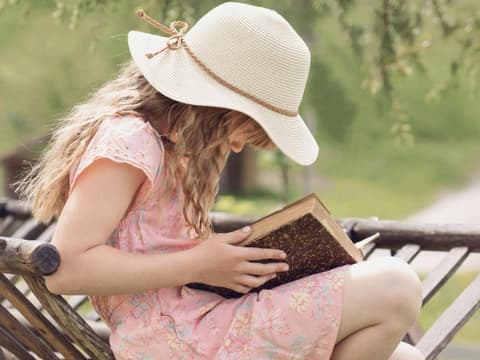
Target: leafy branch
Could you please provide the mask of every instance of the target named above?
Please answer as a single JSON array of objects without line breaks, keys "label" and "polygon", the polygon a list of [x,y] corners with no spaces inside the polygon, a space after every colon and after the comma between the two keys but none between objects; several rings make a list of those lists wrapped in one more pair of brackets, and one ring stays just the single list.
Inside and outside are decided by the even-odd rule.
[{"label": "leafy branch", "polygon": [[[477,0],[454,1],[450,0],[379,0],[371,2],[374,9],[373,16],[359,16],[353,15],[361,7],[362,0],[287,0],[280,2],[272,0],[250,0],[252,4],[273,8],[287,17],[313,50],[317,45],[316,23],[327,16],[336,18],[352,49],[354,56],[358,56],[364,69],[365,77],[362,84],[370,93],[384,96],[390,107],[390,113],[393,120],[391,130],[402,142],[413,143],[412,127],[409,123],[409,116],[398,95],[397,87],[401,80],[417,73],[430,77],[429,68],[422,59],[424,52],[445,41],[452,47],[448,78],[435,84],[425,95],[426,102],[437,101],[450,91],[456,89],[460,75],[466,75],[473,94],[478,91],[480,74],[480,12]],[[41,0],[42,7],[50,9],[52,15],[60,24],[64,24],[73,31],[79,27],[85,18],[95,18],[96,23],[91,31],[94,36],[90,50],[101,38],[101,30],[111,15],[121,7],[131,7],[131,3],[126,0]],[[191,23],[209,9],[219,4],[219,0],[205,0],[201,2],[180,0],[150,0],[145,3],[145,7],[151,12],[155,12],[166,22],[177,19],[183,19]],[[0,12],[5,12],[11,7],[20,7],[23,21],[30,16],[33,8],[39,8],[38,2],[32,8],[32,0],[0,0]]]}]

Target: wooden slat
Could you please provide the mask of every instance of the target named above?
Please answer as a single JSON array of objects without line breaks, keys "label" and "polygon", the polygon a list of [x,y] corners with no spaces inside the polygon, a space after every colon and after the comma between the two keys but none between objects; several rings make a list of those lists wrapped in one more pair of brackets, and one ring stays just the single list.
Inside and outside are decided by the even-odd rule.
[{"label": "wooden slat", "polygon": [[377,248],[375,243],[371,243],[366,246],[363,251],[364,253],[364,258],[365,260],[369,258],[376,248]]},{"label": "wooden slat", "polygon": [[88,301],[88,297],[84,295],[75,295],[70,298],[67,301],[71,307],[75,310],[76,310],[82,305]]},{"label": "wooden slat", "polygon": [[[28,301],[39,310],[41,311],[43,307],[43,305],[36,298],[31,292],[29,287],[27,283],[24,281],[22,276],[18,275],[13,279],[10,279],[7,273],[7,279],[12,283],[13,283],[20,293],[21,292],[28,300]],[[1,304],[9,308],[13,307],[9,301],[7,300],[3,300]]]},{"label": "wooden slat", "polygon": [[0,217],[4,217],[8,215],[8,213],[6,209],[6,205],[8,201],[8,199],[7,197],[3,197],[1,198],[0,199]]},{"label": "wooden slat", "polygon": [[441,261],[427,276],[423,281],[422,285],[423,291],[423,305],[425,305],[428,301],[454,273],[461,265],[467,257],[469,253],[469,249],[466,247],[457,247],[450,250],[446,256]]},{"label": "wooden slat", "polygon": [[[89,326],[90,326],[98,337],[107,344],[109,343],[110,330],[103,321],[99,321],[91,319],[89,320],[87,316],[84,316],[84,318]],[[13,308],[9,310],[12,315],[18,320],[19,320],[21,324],[36,331],[37,331],[24,317],[17,309]],[[54,323],[54,321],[48,313],[43,314],[58,330],[60,332],[65,335],[65,330]]]},{"label": "wooden slat", "polygon": [[110,328],[102,321],[100,320],[94,320],[96,321],[90,320],[86,320],[89,325],[99,337],[101,340],[108,344],[109,342],[109,338],[111,334]]},{"label": "wooden slat", "polygon": [[32,356],[26,348],[21,344],[4,328],[0,324],[0,344],[14,355],[20,359],[25,360],[38,360]]},{"label": "wooden slat", "polygon": [[404,341],[412,345],[416,345],[421,338],[425,335],[425,331],[420,324],[419,324],[417,320],[408,331],[403,340]]},{"label": "wooden slat", "polygon": [[2,293],[23,316],[33,325],[46,341],[48,341],[56,350],[60,352],[66,357],[70,359],[83,359],[83,357],[79,351],[71,344],[70,340],[63,335],[51,322],[46,319],[44,315],[37,310],[18,290],[15,286],[8,281],[1,273],[0,275],[0,286],[2,289]]},{"label": "wooden slat", "polygon": [[23,360],[21,359],[20,359],[7,350],[5,349],[3,349],[4,355],[4,359],[2,359],[0,356],[0,359],[4,360]]},{"label": "wooden slat", "polygon": [[397,257],[409,263],[417,256],[421,249],[419,245],[415,244],[407,244],[403,246],[395,253],[395,257]]},{"label": "wooden slat", "polygon": [[[6,360],[7,358],[7,354],[6,356],[7,350],[1,347],[0,348],[0,360]],[[11,354],[10,352],[9,354]]]},{"label": "wooden slat", "polygon": [[0,216],[12,215],[16,218],[21,219],[26,219],[31,217],[31,208],[23,201],[11,199],[8,198],[0,203]]},{"label": "wooden slat", "polygon": [[10,215],[6,217],[2,219],[2,220],[0,223],[0,235],[3,235],[6,231],[9,226],[14,223],[15,219],[13,216]]},{"label": "wooden slat", "polygon": [[21,359],[20,359],[12,354],[12,353],[5,349],[3,349],[4,351],[4,357],[5,355],[4,359],[1,358],[1,355],[0,358],[0,359],[4,360],[23,360]]},{"label": "wooden slat", "polygon": [[15,285],[19,291],[23,293],[25,295],[27,295],[29,291],[29,288],[27,284],[23,281],[22,280],[21,276],[19,276],[19,278],[15,283]]},{"label": "wooden slat", "polygon": [[[415,244],[406,244],[397,251],[394,256],[403,260],[409,264],[419,253],[421,249],[419,245]],[[418,341],[421,336],[423,336],[424,332],[422,328],[418,322],[415,322],[411,329],[406,333],[404,340],[405,341],[410,344],[415,345]]]},{"label": "wooden slat", "polygon": [[426,360],[434,360],[438,355],[448,344],[454,336],[468,320],[480,307],[480,275],[478,275],[469,285],[443,313],[435,322],[424,336],[418,342],[417,347],[426,356]]},{"label": "wooden slat", "polygon": [[32,240],[36,238],[45,228],[45,225],[36,221],[34,218],[30,218],[23,223],[10,237],[14,238],[18,238]]},{"label": "wooden slat", "polygon": [[[2,235],[6,230],[15,220],[13,216],[9,215],[4,218],[3,218],[1,223],[0,224],[0,235]],[[7,277],[10,281],[15,282],[18,280],[18,276],[15,274],[6,274]],[[0,211],[5,208],[6,201],[2,202],[0,207]],[[3,304],[3,297],[1,293],[0,296],[0,300]]]},{"label": "wooden slat", "polygon": [[16,319],[2,306],[0,306],[0,317],[1,323],[4,328],[7,328],[10,334],[15,337],[15,339],[28,349],[34,352],[41,358],[47,360],[53,360],[57,359],[57,358],[51,348],[50,348],[44,343],[38,337],[33,334],[31,330],[24,326]]},{"label": "wooden slat", "polygon": [[94,359],[109,359],[114,360],[113,354],[110,349],[95,333],[81,316],[70,307],[63,297],[51,294],[45,286],[43,278],[37,277],[38,278],[24,277],[26,281],[35,295],[42,303],[48,312],[65,331],[73,341],[80,346]]},{"label": "wooden slat", "polygon": [[[406,244],[397,251],[394,256],[399,258],[403,260],[408,263],[411,263],[413,260],[419,253],[421,249],[419,245],[415,244]],[[414,345],[417,343],[420,338],[424,335],[424,331],[420,324],[416,321],[409,331],[407,333],[404,339],[407,343]]]},{"label": "wooden slat", "polygon": [[37,241],[44,242],[50,242],[53,235],[55,231],[57,223],[56,222],[51,224],[36,238]]},{"label": "wooden slat", "polygon": [[[21,276],[17,276],[13,279],[8,276],[7,277],[7,278],[10,282],[14,284],[17,289],[23,294],[26,296],[29,292],[29,288],[27,284],[24,282],[20,280],[22,280]],[[3,297],[0,300],[1,305],[8,307],[12,307],[12,305],[7,301],[9,300],[4,300]],[[7,274],[10,275],[12,274]]]},{"label": "wooden slat", "polygon": [[43,305],[36,297],[33,293],[34,292],[29,291],[24,295],[27,299],[34,307],[40,311],[44,310],[43,309]]},{"label": "wooden slat", "polygon": [[94,310],[90,310],[85,316],[86,319],[93,321],[100,321],[101,319],[101,318],[98,313]]}]

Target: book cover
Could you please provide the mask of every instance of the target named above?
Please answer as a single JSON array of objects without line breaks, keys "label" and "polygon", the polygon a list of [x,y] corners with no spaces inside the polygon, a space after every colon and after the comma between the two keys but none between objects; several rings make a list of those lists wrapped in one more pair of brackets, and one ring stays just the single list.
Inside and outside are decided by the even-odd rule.
[{"label": "book cover", "polygon": [[[284,261],[289,264],[289,270],[285,272],[279,272],[276,277],[268,281],[258,288],[254,288],[251,292],[256,292],[262,289],[270,289],[277,286],[312,274],[322,272],[346,264],[353,264],[363,260],[362,250],[356,246],[322,203],[315,194],[311,194],[275,212],[264,217],[250,225],[252,229],[250,236],[238,245],[266,248],[274,248],[286,251],[287,257]],[[191,283],[186,286],[198,289],[212,291],[229,298],[242,296],[242,294],[227,288],[219,287],[198,283]],[[259,260],[265,263],[279,260]],[[373,237],[367,241],[373,241]],[[367,242],[363,241],[362,246]]]}]

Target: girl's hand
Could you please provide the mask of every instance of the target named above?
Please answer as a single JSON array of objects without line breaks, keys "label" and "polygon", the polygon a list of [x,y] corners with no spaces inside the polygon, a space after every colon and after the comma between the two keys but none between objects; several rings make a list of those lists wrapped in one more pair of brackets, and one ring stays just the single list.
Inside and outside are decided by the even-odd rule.
[{"label": "girl's hand", "polygon": [[204,283],[209,285],[225,287],[241,293],[247,293],[252,289],[260,286],[276,276],[276,272],[288,270],[288,265],[284,262],[266,263],[252,262],[252,260],[271,259],[283,259],[287,256],[282,250],[237,246],[234,245],[247,238],[251,231],[250,227],[246,227],[229,233],[216,234],[191,249],[194,261],[193,266],[193,273],[194,282]]}]

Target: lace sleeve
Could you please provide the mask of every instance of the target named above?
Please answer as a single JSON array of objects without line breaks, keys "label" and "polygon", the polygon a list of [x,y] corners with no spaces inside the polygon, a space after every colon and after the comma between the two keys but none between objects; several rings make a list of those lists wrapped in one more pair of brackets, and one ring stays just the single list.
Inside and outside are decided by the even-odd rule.
[{"label": "lace sleeve", "polygon": [[156,131],[149,123],[145,122],[140,118],[131,116],[126,116],[122,117],[114,117],[105,119],[72,170],[70,174],[70,181],[69,196],[75,185],[77,180],[88,168],[95,160],[102,158],[107,158],[120,163],[126,163],[138,168],[145,173],[150,189],[153,188],[155,179],[161,169],[163,161],[163,148],[161,140]]}]

